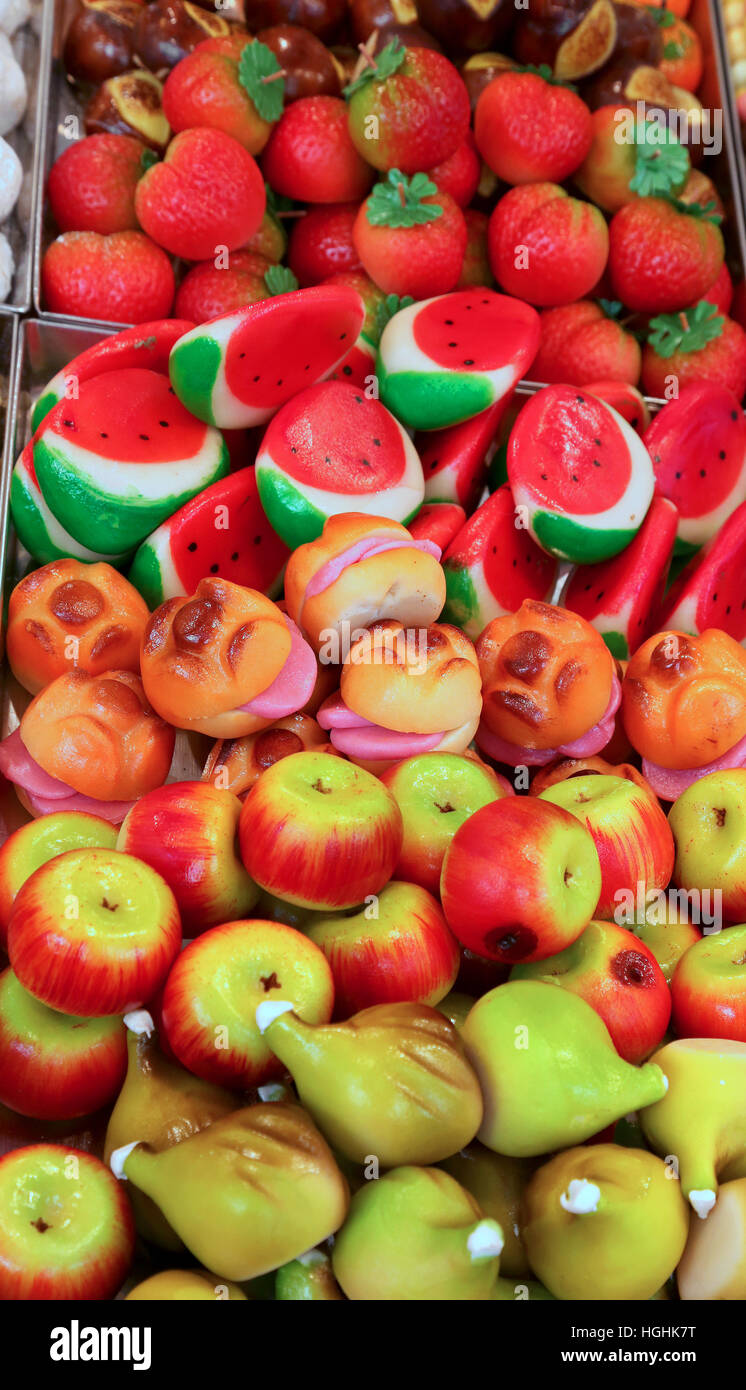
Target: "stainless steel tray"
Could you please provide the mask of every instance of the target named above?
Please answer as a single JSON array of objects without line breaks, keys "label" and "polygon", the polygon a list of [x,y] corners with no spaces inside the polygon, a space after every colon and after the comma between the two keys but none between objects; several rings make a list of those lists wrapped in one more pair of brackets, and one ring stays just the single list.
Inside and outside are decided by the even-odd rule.
[{"label": "stainless steel tray", "polygon": [[[746,273],[746,208],[744,204],[746,185],[746,165],[738,124],[718,0],[695,0],[689,18],[702,40],[705,70],[700,96],[705,106],[723,111],[723,150],[717,155],[706,155],[702,165],[703,171],[715,180],[727,213],[727,221],[724,228],[730,269],[740,280]],[[82,115],[82,107],[66,78],[61,60],[62,47],[67,25],[75,7],[75,0],[45,0],[45,21],[41,61],[47,67],[40,80],[36,180],[33,231],[33,277],[32,300],[37,314],[59,323],[79,323],[79,318],[45,311],[41,301],[41,263],[45,249],[55,234],[48,218],[45,193],[48,172],[56,158],[69,143],[62,124],[66,117]],[[126,325],[95,320],[101,330],[119,328]]]},{"label": "stainless steel tray", "polygon": [[44,182],[41,166],[42,150],[38,135],[48,103],[48,89],[50,77],[52,22],[51,0],[44,0],[41,33],[37,34],[30,20],[11,40],[17,59],[24,73],[28,91],[28,104],[25,116],[17,128],[3,137],[18,155],[24,170],[24,185],[14,212],[1,227],[11,246],[15,262],[14,280],[9,298],[0,307],[0,311],[20,314],[27,313],[31,307],[35,266],[36,229],[39,218]]}]

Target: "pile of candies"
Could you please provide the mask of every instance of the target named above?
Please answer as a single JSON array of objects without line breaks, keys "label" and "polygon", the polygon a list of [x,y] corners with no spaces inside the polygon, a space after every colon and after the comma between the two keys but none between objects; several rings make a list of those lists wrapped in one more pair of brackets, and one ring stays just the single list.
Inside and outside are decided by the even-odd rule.
[{"label": "pile of candies", "polygon": [[[0,770],[27,816],[0,849],[0,1258],[0,1298],[374,1300],[746,1299],[746,649],[746,334],[721,308],[731,289],[707,181],[682,145],[616,144],[603,98],[657,77],[684,89],[650,54],[665,28],[644,8],[597,0],[567,7],[561,33],[544,4],[516,20],[509,61],[481,53],[510,19],[499,4],[470,30],[463,73],[485,73],[473,128],[466,80],[420,28],[364,46],[347,92],[283,95],[261,41],[236,32],[199,43],[173,66],[161,93],[174,140],[135,182],[133,223],[62,232],[44,263],[47,298],[66,291],[67,251],[127,238],[161,265],[163,314],[173,305],[173,257],[196,262],[180,281],[174,318],[154,318],[155,280],[142,295],[137,324],[88,348],[46,385],[11,481],[11,517],[30,564],[9,599],[5,649],[24,713],[0,746]],[[289,258],[295,281],[269,261],[254,294],[234,250],[276,226],[253,155],[278,196],[317,204],[293,221]],[[55,213],[85,190],[84,150],[100,134],[70,147],[66,176],[49,185]],[[470,209],[482,161],[509,187],[489,214]],[[597,286],[608,274],[612,294],[651,323],[644,348]],[[86,294],[132,289],[126,253],[120,275],[71,278]],[[666,399],[653,418],[637,387],[641,371]],[[205,260],[230,224],[227,266]],[[438,35],[438,4],[427,0],[419,20]],[[572,177],[611,217],[561,187]]]}]

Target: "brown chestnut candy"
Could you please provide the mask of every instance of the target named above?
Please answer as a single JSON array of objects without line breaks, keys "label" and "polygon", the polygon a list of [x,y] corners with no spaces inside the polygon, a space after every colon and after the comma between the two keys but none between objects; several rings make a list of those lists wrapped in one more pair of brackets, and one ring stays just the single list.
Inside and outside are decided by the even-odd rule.
[{"label": "brown chestnut candy", "polygon": [[617,43],[617,6],[610,0],[537,0],[532,6],[531,17],[521,22],[516,29],[514,46],[516,58],[522,63],[537,65],[548,64],[559,79],[575,81],[602,68],[611,58]]},{"label": "brown chestnut candy", "polygon": [[661,28],[651,11],[643,5],[614,0],[614,7],[617,29],[617,39],[612,61],[622,57],[652,66],[657,66],[663,57],[664,39],[665,30]]},{"label": "brown chestnut candy", "polygon": [[437,39],[418,24],[405,25],[393,23],[378,29],[378,46],[379,50],[395,39],[404,46],[426,48],[441,53],[443,52],[443,48]]},{"label": "brown chestnut candy", "polygon": [[236,28],[223,15],[212,12],[186,0],[154,0],[154,3],[138,6],[138,17],[135,25],[133,45],[135,55],[146,68],[155,73],[166,73],[201,42],[209,38],[226,37]]},{"label": "brown chestnut candy", "polygon": [[417,0],[418,15],[420,24],[451,50],[466,52],[480,52],[491,47],[505,37],[509,30],[516,11],[512,0]]},{"label": "brown chestnut candy", "polygon": [[349,18],[353,36],[356,43],[361,43],[366,41],[374,29],[387,29],[392,25],[412,26],[418,22],[417,6],[414,0],[350,0]]},{"label": "brown chestnut candy", "polygon": [[284,86],[284,97],[286,104],[304,97],[320,95],[340,96],[341,87],[338,68],[325,45],[313,34],[297,25],[281,24],[258,31],[255,38],[271,49],[285,73]]},{"label": "brown chestnut candy", "polygon": [[340,28],[347,12],[347,0],[244,0],[244,20],[250,32],[254,33],[258,30],[281,24],[292,24],[308,30],[323,41],[331,40]]},{"label": "brown chestnut candy", "polygon": [[141,69],[111,78],[101,85],[87,103],[84,113],[85,134],[104,133],[134,135],[152,150],[162,154],[168,144],[171,132],[162,107],[162,83],[152,74]]},{"label": "brown chestnut candy", "polygon": [[461,75],[467,88],[471,105],[473,111],[481,94],[494,78],[506,71],[514,70],[516,65],[512,59],[502,54],[490,51],[473,55],[467,59],[461,68]]},{"label": "brown chestnut candy", "polygon": [[133,60],[133,31],[142,6],[134,0],[84,0],[68,28],[63,47],[63,62],[68,75],[80,84],[96,85],[131,68]]}]

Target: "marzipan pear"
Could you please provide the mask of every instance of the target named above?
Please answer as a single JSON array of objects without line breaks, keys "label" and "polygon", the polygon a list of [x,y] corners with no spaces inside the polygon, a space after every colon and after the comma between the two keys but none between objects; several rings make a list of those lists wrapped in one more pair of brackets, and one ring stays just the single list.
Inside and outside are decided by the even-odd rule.
[{"label": "marzipan pear", "polygon": [[468,1055],[480,1078],[484,1100],[484,1118],[477,1137],[495,1152],[513,1156],[537,1156],[584,1141],[630,1111],[652,1104],[665,1094],[666,1079],[658,1066],[648,1063],[638,1068],[619,1058],[605,1024],[591,1006],[580,997],[547,983],[535,981],[510,981],[489,991],[474,1005],[461,1031]]},{"label": "marzipan pear", "polygon": [[435,1006],[456,1028],[460,1029],[474,1004],[475,1000],[473,996],[454,991],[452,991]]},{"label": "marzipan pear", "polygon": [[275,1281],[275,1299],[279,1301],[343,1301],[344,1297],[334,1276],[329,1255],[319,1249],[312,1249],[277,1270]]},{"label": "marzipan pear", "polygon": [[726,1180],[745,1175],[740,1169],[746,1156],[746,1044],[723,1039],[695,1038],[674,1041],[661,1048],[652,1059],[666,1074],[669,1084],[666,1096],[642,1112],[641,1121],[644,1132],[653,1149],[668,1161],[675,1160],[683,1192],[700,1217],[705,1218],[715,1205],[719,1178]]},{"label": "marzipan pear", "polygon": [[746,1178],[720,1185],[716,1205],[706,1221],[692,1220],[687,1245],[677,1270],[678,1294],[683,1301],[746,1301]]},{"label": "marzipan pear", "polygon": [[347,1298],[358,1301],[488,1301],[498,1272],[503,1239],[498,1223],[484,1216],[474,1198],[450,1175],[437,1168],[404,1166],[368,1183],[352,1199],[348,1219],[333,1243],[332,1260],[334,1272]]},{"label": "marzipan pear", "polygon": [[244,1282],[288,1262],[336,1232],[344,1220],[349,1202],[349,1190],[324,1139],[301,1106],[279,1103],[251,1105],[222,1118],[173,1147],[159,1152],[146,1144],[132,1143],[112,1153],[110,1164],[116,1175],[130,1180],[155,1201],[193,1256],[220,1278]]},{"label": "marzipan pear", "polygon": [[463,1150],[446,1159],[439,1165],[465,1187],[476,1200],[484,1214],[498,1221],[503,1231],[505,1242],[501,1257],[501,1273],[515,1280],[528,1277],[530,1269],[520,1233],[520,1208],[524,1191],[538,1164],[538,1159],[507,1157],[494,1152],[475,1140]]},{"label": "marzipan pear", "polygon": [[236,1284],[223,1280],[205,1270],[185,1270],[176,1269],[161,1271],[135,1286],[126,1297],[125,1301],[246,1301],[246,1296]]},{"label": "marzipan pear", "polygon": [[257,1008],[257,1021],[271,1048],[290,1071],[301,1099],[332,1146],[358,1164],[374,1156],[382,1167],[434,1163],[460,1149],[474,1137],[482,1118],[482,1099],[477,1076],[466,1058],[461,1038],[451,1023],[436,1009],[416,1003],[382,1004],[363,1010],[340,1024],[313,1025],[303,1022],[287,1005],[272,1001]]},{"label": "marzipan pear", "polygon": [[662,1160],[648,1152],[605,1143],[568,1149],[539,1168],[528,1185],[524,1199],[523,1239],[532,1270],[554,1296],[563,1300],[647,1300],[653,1297],[676,1267],[686,1244],[690,1214],[676,1178]]},{"label": "marzipan pear", "polygon": [[[240,1096],[194,1076],[178,1064],[168,1060],[161,1051],[152,1019],[144,1013],[139,1026],[143,1031],[128,1030],[128,1068],[125,1080],[110,1117],[105,1139],[104,1160],[108,1163],[111,1153],[134,1139],[145,1142],[156,1152],[169,1148],[208,1126],[215,1120],[237,1109],[240,1103]],[[138,1230],[143,1237],[173,1252],[183,1249],[183,1244],[153,1202],[131,1184],[130,1194]]]}]

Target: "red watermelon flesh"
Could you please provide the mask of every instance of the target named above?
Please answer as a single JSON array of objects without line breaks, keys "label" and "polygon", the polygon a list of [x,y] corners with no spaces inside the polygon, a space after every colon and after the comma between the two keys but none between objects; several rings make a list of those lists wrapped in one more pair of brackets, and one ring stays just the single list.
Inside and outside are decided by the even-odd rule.
[{"label": "red watermelon flesh", "polygon": [[414,540],[428,540],[438,545],[442,553],[449,547],[466,522],[466,512],[459,504],[447,502],[424,503],[407,528]]},{"label": "red watermelon flesh", "polygon": [[491,372],[512,365],[518,376],[523,375],[530,365],[538,350],[540,334],[539,319],[535,310],[527,303],[482,287],[476,287],[430,300],[413,316],[413,332],[416,346],[438,366],[451,371]]},{"label": "red watermelon flesh", "polygon": [[234,329],[226,348],[224,366],[226,386],[238,400],[257,409],[273,409],[332,370],[357,339],[364,317],[364,305],[358,293],[348,285],[322,285],[288,293],[247,306],[245,319]]},{"label": "red watermelon flesh", "polygon": [[146,369],[126,368],[114,374],[110,373],[89,380],[77,399],[58,403],[44,426],[79,447],[112,461],[148,464],[162,464],[174,459],[188,459],[204,445],[206,425],[192,415],[175,395],[166,376]]},{"label": "red watermelon flesh", "polygon": [[425,494],[427,499],[457,502],[470,513],[477,504],[486,481],[487,471],[496,443],[496,435],[499,424],[511,400],[510,393],[486,410],[464,422],[435,431],[420,432],[415,437],[415,445],[420,455],[425,479]]},{"label": "red watermelon flesh", "polygon": [[610,559],[593,565],[579,565],[572,576],[564,600],[564,606],[598,626],[601,632],[616,632],[627,641],[628,653],[614,653],[625,656],[634,651],[654,629],[655,614],[664,592],[675,541],[678,517],[677,509],[667,498],[655,497],[642,525],[629,547]]},{"label": "red watermelon flesh", "polygon": [[650,423],[650,411],[644,397],[636,387],[626,382],[609,380],[603,380],[584,385],[581,389],[590,393],[603,400],[614,409],[642,436]]},{"label": "red watermelon flesh", "polygon": [[673,501],[684,519],[707,515],[723,503],[737,484],[744,467],[746,452],[746,419],[735,394],[725,387],[711,382],[685,386],[677,399],[669,401],[654,419],[644,435],[644,441],[650,453],[656,478],[656,491]]},{"label": "red watermelon flesh", "polygon": [[[275,583],[290,553],[269,525],[260,504],[253,465],[216,482],[186,504],[165,523],[171,533],[171,552],[174,566],[187,594],[194,593],[201,578],[214,575],[263,592]],[[226,508],[227,525],[217,528],[216,521],[221,507]]]},{"label": "red watermelon flesh", "polygon": [[444,566],[451,562],[467,569],[481,561],[485,579],[492,594],[506,612],[515,612],[526,598],[544,600],[551,589],[557,562],[538,547],[527,530],[516,526],[515,506],[510,488],[506,483],[489,497],[471,517],[443,557]]},{"label": "red watermelon flesh", "polygon": [[576,387],[565,385],[552,385],[542,389],[523,407],[511,435],[508,448],[509,472],[512,480],[520,471],[524,485],[539,499],[550,507],[574,515],[594,515],[609,509],[622,497],[629,483],[631,467],[629,449],[621,430],[600,401]]},{"label": "red watermelon flesh", "polygon": [[660,630],[675,626],[681,630],[701,633],[709,628],[721,628],[737,641],[746,645],[746,501],[732,513],[718,532],[684,568],[671,588],[656,618],[655,627]]},{"label": "red watermelon flesh", "polygon": [[366,397],[360,389],[347,383],[330,381],[312,387],[302,392],[280,409],[267,428],[262,449],[270,454],[275,464],[298,483],[343,495],[373,494],[397,484],[405,471],[407,461],[401,428],[379,400]]},{"label": "red watermelon flesh", "polygon": [[66,376],[75,375],[81,381],[108,371],[131,367],[140,367],[168,374],[168,361],[172,347],[177,340],[196,326],[189,320],[165,319],[140,324],[124,330],[98,342],[74,358],[64,370]]}]

